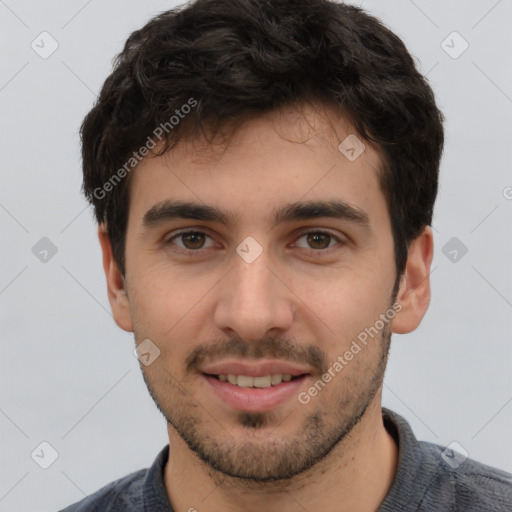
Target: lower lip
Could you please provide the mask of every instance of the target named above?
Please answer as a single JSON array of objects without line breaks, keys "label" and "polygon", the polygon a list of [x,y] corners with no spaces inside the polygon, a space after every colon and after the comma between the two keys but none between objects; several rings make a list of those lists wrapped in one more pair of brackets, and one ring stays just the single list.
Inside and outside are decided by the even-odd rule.
[{"label": "lower lip", "polygon": [[306,379],[306,375],[297,378],[290,381],[266,388],[244,388],[221,381],[214,377],[203,374],[203,378],[207,381],[215,393],[222,401],[233,409],[241,411],[252,412],[262,412],[269,411],[277,407],[293,397],[297,396],[300,388]]}]

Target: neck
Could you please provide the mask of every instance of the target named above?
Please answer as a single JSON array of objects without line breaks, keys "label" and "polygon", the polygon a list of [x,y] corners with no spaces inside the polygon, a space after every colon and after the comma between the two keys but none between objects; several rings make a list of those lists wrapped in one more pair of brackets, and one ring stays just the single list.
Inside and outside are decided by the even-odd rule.
[{"label": "neck", "polygon": [[242,509],[248,512],[258,512],[264,509],[269,512],[287,512],[309,510],[336,510],[340,512],[375,512],[388,492],[396,472],[398,457],[398,449],[395,442],[384,427],[379,396],[376,396],[361,420],[346,437],[320,462],[305,472],[289,480],[267,483],[248,482],[221,474],[207,466],[189,448],[173,428],[169,426],[170,457],[165,469],[164,479],[168,497],[175,512],[201,511],[216,512],[234,512]]}]

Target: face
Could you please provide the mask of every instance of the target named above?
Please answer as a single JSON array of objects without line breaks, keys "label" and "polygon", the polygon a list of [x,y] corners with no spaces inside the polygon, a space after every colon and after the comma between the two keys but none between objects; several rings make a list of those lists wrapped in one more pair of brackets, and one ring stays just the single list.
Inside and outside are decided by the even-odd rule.
[{"label": "face", "polygon": [[390,219],[378,181],[379,155],[369,146],[352,162],[337,147],[354,130],[329,110],[307,109],[303,118],[290,108],[253,119],[237,132],[227,148],[195,143],[182,144],[162,157],[144,159],[132,176],[130,209],[126,240],[126,319],[116,318],[121,327],[134,331],[137,344],[146,341],[152,362],[140,365],[150,393],[170,426],[205,463],[224,474],[259,481],[287,479],[314,465],[344,439],[378,395],[382,384],[391,330],[392,292],[396,277]]}]

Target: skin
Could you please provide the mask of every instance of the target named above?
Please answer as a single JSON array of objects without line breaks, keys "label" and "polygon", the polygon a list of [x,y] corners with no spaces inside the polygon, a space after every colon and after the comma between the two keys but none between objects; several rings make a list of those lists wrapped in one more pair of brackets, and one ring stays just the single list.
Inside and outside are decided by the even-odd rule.
[{"label": "skin", "polygon": [[[176,512],[195,510],[200,512],[332,510],[358,512],[375,511],[386,496],[396,472],[398,452],[396,444],[384,428],[381,412],[382,382],[391,332],[408,333],[417,328],[428,308],[430,297],[429,275],[433,252],[433,232],[428,226],[410,245],[406,269],[396,299],[402,309],[308,404],[301,404],[295,395],[270,411],[253,415],[232,409],[213,392],[199,369],[198,349],[202,349],[207,361],[231,361],[298,360],[303,353],[309,372],[298,391],[307,391],[326,369],[349,349],[353,339],[392,307],[392,291],[396,278],[390,217],[376,175],[382,159],[369,143],[361,156],[351,163],[337,147],[354,128],[327,106],[305,106],[301,113],[291,107],[255,117],[238,129],[228,147],[212,146],[201,140],[181,144],[161,158],[145,158],[134,172],[126,240],[126,276],[122,279],[103,225],[98,229],[111,306],[117,326],[135,334],[137,344],[148,338],[161,350],[153,364],[140,366],[151,394],[167,420],[171,456],[163,474],[169,501]],[[343,219],[317,218],[274,224],[270,214],[274,209],[300,200],[342,200],[367,212],[370,223],[369,229]],[[144,214],[159,202],[179,199],[214,206],[233,215],[233,224],[228,227],[219,222],[175,219],[144,227]],[[236,253],[237,245],[251,235],[264,250],[250,265]],[[196,239],[170,238],[183,228],[193,228],[207,235]],[[324,232],[339,238],[309,239],[304,231]],[[195,252],[195,258],[179,252]]]}]

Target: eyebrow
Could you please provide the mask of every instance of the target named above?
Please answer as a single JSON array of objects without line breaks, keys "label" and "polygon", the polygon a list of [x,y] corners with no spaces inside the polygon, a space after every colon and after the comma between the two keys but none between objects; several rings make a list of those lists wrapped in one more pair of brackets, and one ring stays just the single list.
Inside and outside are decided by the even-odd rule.
[{"label": "eyebrow", "polygon": [[[368,214],[358,207],[339,200],[331,200],[329,201],[312,201],[291,203],[272,211],[274,224],[319,218],[332,218],[347,221],[363,227],[367,230],[372,230]],[[211,222],[217,222],[232,228],[236,217],[232,212],[225,212],[215,207],[191,202],[166,200],[153,206],[143,216],[143,226],[149,228],[174,219],[188,219]]]}]

